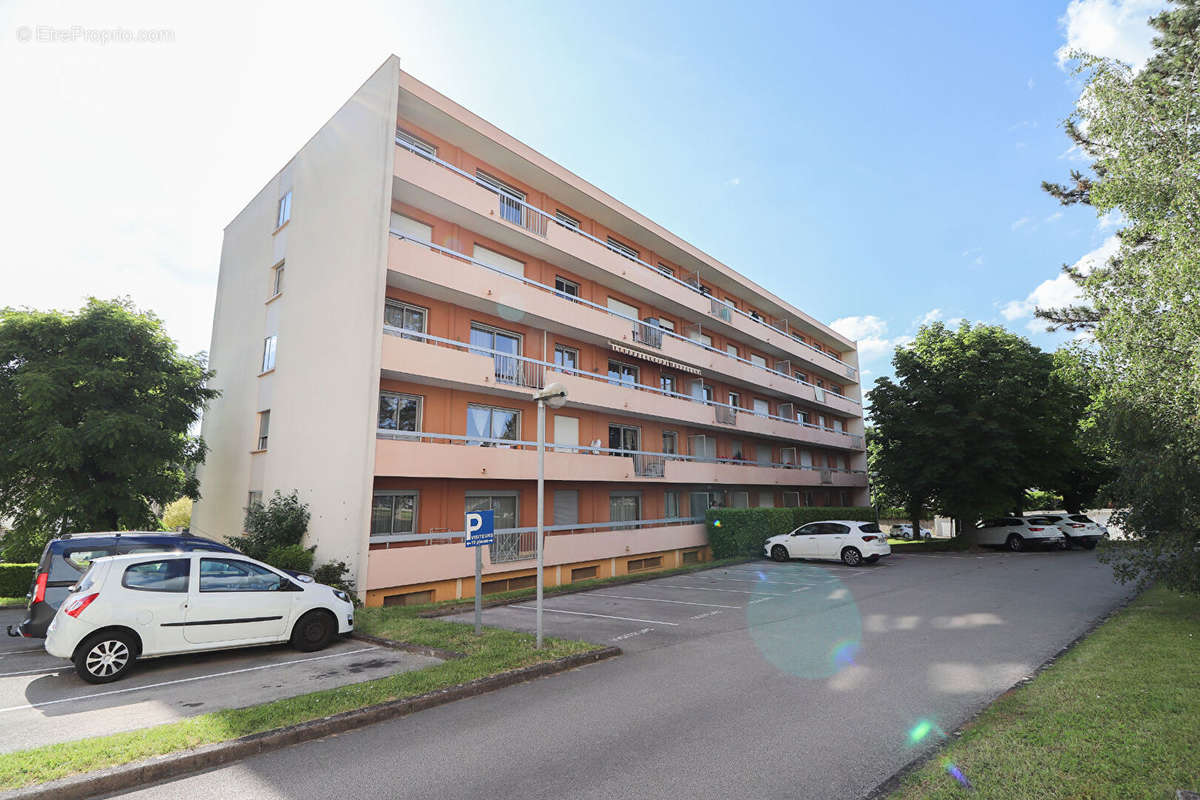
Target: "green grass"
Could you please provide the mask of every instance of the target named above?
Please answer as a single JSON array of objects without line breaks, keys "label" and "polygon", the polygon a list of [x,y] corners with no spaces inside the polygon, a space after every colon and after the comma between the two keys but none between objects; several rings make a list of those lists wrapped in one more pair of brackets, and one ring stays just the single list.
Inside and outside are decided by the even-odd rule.
[{"label": "green grass", "polygon": [[0,608],[15,607],[24,607],[27,601],[26,598],[22,596],[23,597],[0,597]]},{"label": "green grass", "polygon": [[392,700],[414,696],[534,664],[596,649],[593,644],[549,638],[544,649],[535,650],[533,635],[488,628],[477,638],[471,625],[416,617],[412,608],[360,608],[356,613],[356,629],[372,635],[464,653],[466,657],[379,679],[288,698],[246,708],[218,711],[141,730],[39,747],[0,755],[0,791],[130,762],[265,731]]},{"label": "green grass", "polygon": [[[1073,648],[1030,683],[1003,696],[925,766],[906,777],[890,800],[966,797],[1016,799],[1088,798],[1092,800],[1129,800],[1133,798],[1174,799],[1176,789],[1200,790],[1200,597],[1188,596],[1153,588]],[[976,788],[966,793],[946,771],[946,761],[956,766]]]}]

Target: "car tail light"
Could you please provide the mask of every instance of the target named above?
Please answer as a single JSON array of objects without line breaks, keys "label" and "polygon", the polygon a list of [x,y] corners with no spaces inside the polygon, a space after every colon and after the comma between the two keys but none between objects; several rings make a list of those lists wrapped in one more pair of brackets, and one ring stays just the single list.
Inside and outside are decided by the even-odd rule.
[{"label": "car tail light", "polygon": [[1031,527],[1028,529],[1032,532],[1041,532],[1045,529],[1041,527]]},{"label": "car tail light", "polygon": [[87,608],[98,596],[98,593],[93,593],[73,599],[64,609],[65,613],[73,618],[77,618],[81,612]]},{"label": "car tail light", "polygon": [[874,535],[863,535],[862,538],[863,541],[868,542],[875,541],[878,537]]},{"label": "car tail light", "polygon": [[1086,526],[1084,524],[1076,523],[1069,523],[1070,527],[1075,528],[1082,528]]},{"label": "car tail light", "polygon": [[48,573],[39,573],[36,579],[35,588],[33,599],[34,603],[44,602],[45,595],[48,578]]}]

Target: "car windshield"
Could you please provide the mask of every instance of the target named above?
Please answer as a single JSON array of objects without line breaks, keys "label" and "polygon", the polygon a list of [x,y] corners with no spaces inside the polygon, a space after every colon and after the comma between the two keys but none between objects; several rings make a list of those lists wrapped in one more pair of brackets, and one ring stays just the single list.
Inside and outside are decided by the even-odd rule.
[{"label": "car windshield", "polygon": [[858,526],[861,532],[870,533],[881,533],[881,529],[879,528],[878,524],[874,523],[869,523]]}]

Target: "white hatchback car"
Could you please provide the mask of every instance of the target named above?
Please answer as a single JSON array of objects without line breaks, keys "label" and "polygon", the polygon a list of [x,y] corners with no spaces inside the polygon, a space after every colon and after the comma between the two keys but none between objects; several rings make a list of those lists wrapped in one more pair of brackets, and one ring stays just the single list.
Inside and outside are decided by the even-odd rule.
[{"label": "white hatchback car", "polygon": [[[913,539],[912,524],[897,524],[891,526],[890,535],[893,538],[897,538],[909,540]],[[922,539],[928,539],[932,538],[932,532],[930,529],[920,528],[920,534]]]},{"label": "white hatchback car", "polygon": [[353,605],[347,592],[294,577],[239,553],[185,553],[120,555],[96,559],[62,603],[48,629],[44,648],[51,655],[72,660],[81,679],[93,683],[105,683],[124,677],[136,659],[186,653],[285,642],[302,651],[319,650],[353,629]]},{"label": "white hatchback car", "polygon": [[975,530],[976,542],[981,545],[1003,546],[1014,552],[1019,552],[1035,546],[1054,548],[1063,547],[1064,539],[1063,535],[1054,522],[1042,517],[1008,517],[981,521]]},{"label": "white hatchback car", "polygon": [[793,558],[839,560],[850,566],[857,566],[863,563],[871,564],[892,553],[887,538],[876,523],[850,520],[829,520],[809,523],[794,530],[790,533],[774,536],[767,540],[764,546],[764,553],[773,560],[783,562]]}]

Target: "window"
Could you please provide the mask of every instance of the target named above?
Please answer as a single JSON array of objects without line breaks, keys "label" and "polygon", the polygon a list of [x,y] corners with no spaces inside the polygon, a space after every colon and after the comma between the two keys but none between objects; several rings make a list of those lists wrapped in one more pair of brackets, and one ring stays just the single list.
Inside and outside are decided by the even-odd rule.
[{"label": "window", "polygon": [[727,354],[735,358],[739,358],[739,351],[737,346],[732,344],[727,344],[726,349]]},{"label": "window", "polygon": [[798,507],[800,504],[800,493],[795,491],[783,491],[783,505],[785,508],[794,507]]},{"label": "window", "polygon": [[639,315],[639,308],[619,300],[610,296],[607,299],[607,308],[611,311],[631,319],[637,320]]},{"label": "window", "polygon": [[716,461],[716,441],[713,436],[697,435],[691,435],[688,437],[689,443],[689,448],[692,456],[699,460],[712,461]]},{"label": "window", "polygon": [[592,566],[573,568],[571,572],[571,582],[596,578],[598,574],[598,567],[595,565]]},{"label": "window", "polygon": [[263,494],[261,490],[252,490],[248,492],[247,505],[247,509],[253,508],[254,506],[262,504],[262,496]]},{"label": "window", "polygon": [[579,522],[578,508],[579,504],[579,490],[555,490],[553,496],[553,525],[573,525]]},{"label": "window", "polygon": [[753,398],[753,412],[757,415],[769,415],[769,401],[761,398]]},{"label": "window", "polygon": [[690,492],[689,497],[690,513],[692,517],[703,517],[710,504],[710,497],[708,492]]},{"label": "window", "polygon": [[611,249],[627,257],[635,259],[639,257],[639,252],[632,247],[616,239],[610,235],[607,239],[608,245]]},{"label": "window", "polygon": [[561,294],[576,298],[580,297],[580,288],[579,284],[564,278],[560,276],[556,276],[555,281],[555,290]]},{"label": "window", "polygon": [[489,249],[477,244],[473,246],[472,256],[475,260],[506,274],[518,277],[524,277],[525,271],[524,262]]},{"label": "window", "polygon": [[658,270],[665,275],[672,277],[674,277],[675,273],[674,269],[659,261],[658,266]]},{"label": "window", "polygon": [[262,358],[262,368],[259,374],[268,372],[275,368],[276,356],[277,336],[273,335],[264,338]]},{"label": "window", "polygon": [[842,394],[843,387],[840,385],[831,383],[828,387],[830,391],[836,394]]},{"label": "window", "polygon": [[772,463],[773,448],[769,444],[761,442],[755,445],[756,461],[757,465],[767,466]]},{"label": "window", "polygon": [[731,459],[738,461],[744,460],[744,453],[741,440],[731,440],[731,446],[730,455]]},{"label": "window", "polygon": [[290,216],[292,201],[292,191],[288,190],[280,199],[278,205],[276,229],[280,228],[290,220]]},{"label": "window", "polygon": [[[489,550],[491,561],[495,563],[519,560],[533,556],[536,551],[536,537],[532,534],[503,533],[519,526],[518,499],[518,492],[468,492],[465,501],[465,512],[489,510],[494,511],[494,528],[497,535]],[[530,585],[536,580],[535,576],[529,576]],[[522,588],[518,586],[510,586],[506,588]],[[483,586],[487,594],[487,583]],[[500,581],[502,585],[509,581]],[[515,581],[524,579],[511,579]]]},{"label": "window", "polygon": [[609,449],[623,451],[640,451],[640,429],[636,427],[614,424],[609,424]]},{"label": "window", "polygon": [[396,212],[391,213],[390,231],[421,242],[433,243],[433,230],[432,226]]},{"label": "window", "polygon": [[[387,300],[385,306],[385,325],[421,333],[426,333],[427,313],[426,309],[405,302],[394,300]],[[420,337],[406,336],[404,338],[416,339]]]},{"label": "window", "polygon": [[709,335],[702,333],[697,330],[690,338],[694,341],[699,343],[704,346],[710,348],[712,347],[712,339]]},{"label": "window", "polygon": [[770,491],[760,491],[758,497],[758,507],[763,508],[774,508],[774,493]]},{"label": "window", "polygon": [[674,431],[664,431],[662,437],[662,452],[668,454],[678,454],[678,434]]},{"label": "window", "polygon": [[418,396],[388,392],[381,392],[379,401],[378,418],[378,429],[411,432],[419,432],[421,428],[422,398]]},{"label": "window", "polygon": [[573,372],[579,369],[579,352],[577,349],[556,344],[554,354],[554,364],[565,372]]},{"label": "window", "polygon": [[372,536],[416,533],[418,493],[414,491],[397,492],[382,491],[374,493],[370,534]]},{"label": "window", "polygon": [[669,519],[675,519],[680,517],[680,493],[676,491],[668,491],[664,493],[664,518]]},{"label": "window", "polygon": [[279,591],[283,579],[277,573],[253,563],[234,559],[202,558],[200,561],[199,592],[246,592]]},{"label": "window", "polygon": [[728,404],[736,408],[740,408],[740,397],[739,393],[729,392],[728,395]]},{"label": "window", "polygon": [[270,410],[265,410],[259,413],[259,422],[257,442],[257,450],[266,450],[268,445],[270,418]]},{"label": "window", "polygon": [[627,571],[631,573],[661,568],[662,564],[662,556],[654,556],[634,559],[630,559],[627,563]]},{"label": "window", "polygon": [[128,566],[123,575],[121,585],[126,588],[141,591],[187,593],[191,558],[175,558],[141,563]]},{"label": "window", "polygon": [[804,410],[797,411],[798,419],[802,424],[808,425],[811,424],[810,419],[810,415],[808,411]]},{"label": "window", "polygon": [[668,319],[663,318],[660,316],[658,320],[658,326],[664,330],[674,333],[675,331],[675,323]]},{"label": "window", "polygon": [[396,139],[401,141],[409,145],[411,149],[432,157],[436,157],[437,151],[436,146],[402,129],[397,128],[396,133]]},{"label": "window", "polygon": [[555,216],[558,222],[567,227],[577,230],[581,228],[581,222],[568,213],[556,209]]},{"label": "window", "polygon": [[272,268],[272,297],[281,293],[283,286],[284,266],[284,262],[282,261]]},{"label": "window", "polygon": [[678,392],[677,381],[676,377],[666,373],[660,375],[660,386],[662,390],[673,394]]},{"label": "window", "polygon": [[[477,168],[476,176],[479,183],[501,195],[501,218],[519,225],[523,224],[523,206],[526,196],[524,192]],[[505,195],[518,201],[517,203],[505,202]]]},{"label": "window", "polygon": [[744,490],[736,490],[731,492],[731,508],[749,508],[749,492]]},{"label": "window", "polygon": [[[467,416],[467,435],[484,439],[506,440],[517,441],[520,435],[520,411],[509,409],[469,404]],[[467,441],[471,445],[497,446],[495,442],[474,441]]]},{"label": "window", "polygon": [[766,368],[766,360],[763,356],[751,353],[750,356],[750,360],[752,364],[759,367]]},{"label": "window", "polygon": [[512,356],[519,356],[521,351],[521,336],[474,323],[472,323],[470,333],[470,343],[476,347],[495,352],[488,353],[477,350],[471,351],[492,356],[494,363],[494,374],[498,382],[509,384],[520,385],[524,384],[524,372],[521,361]]},{"label": "window", "polygon": [[614,360],[609,360],[608,365],[608,377],[610,383],[617,384],[633,385],[638,383],[639,375],[639,367]]},{"label": "window", "polygon": [[703,400],[707,403],[713,403],[714,395],[713,387],[708,385],[703,385],[701,389]]},{"label": "window", "polygon": [[614,492],[610,496],[610,522],[629,522],[641,519],[641,494],[637,493]]}]

